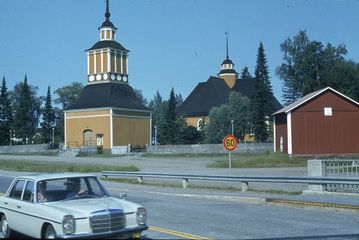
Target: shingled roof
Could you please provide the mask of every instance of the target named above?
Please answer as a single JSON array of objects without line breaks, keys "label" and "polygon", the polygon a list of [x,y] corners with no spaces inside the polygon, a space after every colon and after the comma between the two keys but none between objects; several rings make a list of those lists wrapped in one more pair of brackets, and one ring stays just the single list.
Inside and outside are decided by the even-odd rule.
[{"label": "shingled roof", "polygon": [[[206,82],[199,83],[196,87],[180,106],[178,107],[177,112],[186,116],[199,116],[208,115],[212,107],[217,107],[228,102],[229,93],[233,90],[239,92],[244,96],[250,98],[253,93],[255,89],[255,78],[238,79],[236,83],[232,89],[227,85],[223,79],[211,76]],[[274,96],[271,96],[271,100],[273,104],[274,110],[275,112],[283,107]]]},{"label": "shingled roof", "polygon": [[97,84],[92,84],[85,86],[76,104],[75,104],[66,110],[85,109],[94,108],[113,107],[129,109],[144,110],[149,110],[148,108],[142,105],[142,103],[136,98],[135,93],[131,86],[127,84],[115,83],[101,83]]},{"label": "shingled roof", "polygon": [[177,110],[178,113],[183,114],[187,116],[195,116],[208,115],[212,107],[216,107],[226,103],[228,100],[228,95],[231,90],[228,86],[223,79],[211,76],[207,81],[208,82],[203,82],[199,83],[196,87],[191,93],[185,100]]},{"label": "shingled roof", "polygon": [[129,52],[129,50],[125,49],[121,44],[115,41],[109,40],[102,40],[104,41],[99,41],[96,43],[90,48],[85,51],[87,51],[97,49],[108,48],[117,49],[115,50],[120,50],[124,51]]}]

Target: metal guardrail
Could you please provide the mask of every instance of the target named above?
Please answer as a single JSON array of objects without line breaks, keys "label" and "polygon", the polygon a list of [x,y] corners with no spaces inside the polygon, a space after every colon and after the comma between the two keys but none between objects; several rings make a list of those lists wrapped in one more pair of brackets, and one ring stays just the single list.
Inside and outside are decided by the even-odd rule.
[{"label": "metal guardrail", "polygon": [[276,177],[272,176],[260,177],[252,177],[228,176],[218,175],[220,176],[208,175],[196,175],[174,174],[160,173],[138,172],[129,172],[107,171],[102,171],[101,173],[105,178],[110,177],[137,177],[139,183],[142,183],[144,177],[149,178],[157,178],[178,179],[182,179],[183,187],[186,188],[189,180],[197,180],[220,181],[227,181],[242,182],[242,191],[247,191],[248,189],[249,182],[259,182],[282,183],[310,184],[317,185],[327,184],[344,185],[354,185],[359,186],[359,177],[294,177]]}]

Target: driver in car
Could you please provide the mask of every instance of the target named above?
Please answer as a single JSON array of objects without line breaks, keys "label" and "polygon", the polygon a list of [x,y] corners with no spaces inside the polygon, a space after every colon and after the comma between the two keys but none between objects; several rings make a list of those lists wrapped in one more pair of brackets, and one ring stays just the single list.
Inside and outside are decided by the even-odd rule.
[{"label": "driver in car", "polygon": [[66,199],[75,198],[81,195],[86,193],[86,190],[81,189],[80,179],[78,178],[69,178],[65,184],[66,184],[67,190]]}]

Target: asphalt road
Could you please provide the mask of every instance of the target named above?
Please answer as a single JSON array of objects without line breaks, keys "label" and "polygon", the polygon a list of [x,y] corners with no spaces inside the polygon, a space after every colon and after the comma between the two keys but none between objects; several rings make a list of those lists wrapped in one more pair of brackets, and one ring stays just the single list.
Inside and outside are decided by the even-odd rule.
[{"label": "asphalt road", "polygon": [[[313,207],[296,207],[285,205],[276,205],[260,202],[259,198],[253,199],[248,193],[234,192],[226,192],[192,189],[170,188],[124,184],[106,182],[105,184],[109,191],[115,196],[122,192],[127,192],[127,200],[136,202],[145,206],[148,213],[148,224],[151,228],[144,233],[144,238],[157,239],[207,239],[335,239],[359,239],[359,216],[358,211],[350,210],[337,210]],[[2,175],[0,179],[0,192],[4,192],[11,180],[11,176]]]}]

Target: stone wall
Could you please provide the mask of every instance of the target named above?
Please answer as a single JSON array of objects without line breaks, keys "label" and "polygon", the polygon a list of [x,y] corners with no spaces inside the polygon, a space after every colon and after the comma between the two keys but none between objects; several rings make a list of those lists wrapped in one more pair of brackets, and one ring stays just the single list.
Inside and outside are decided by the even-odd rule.
[{"label": "stone wall", "polygon": [[[223,144],[197,144],[193,145],[166,145],[148,146],[146,153],[165,154],[219,154],[225,154],[229,152],[223,148]],[[239,143],[236,149],[232,152],[237,154],[240,153],[260,153],[273,152],[273,143]]]},{"label": "stone wall", "polygon": [[30,144],[28,145],[22,145],[4,146],[0,146],[0,153],[31,153],[46,152],[50,149],[48,144]]}]

